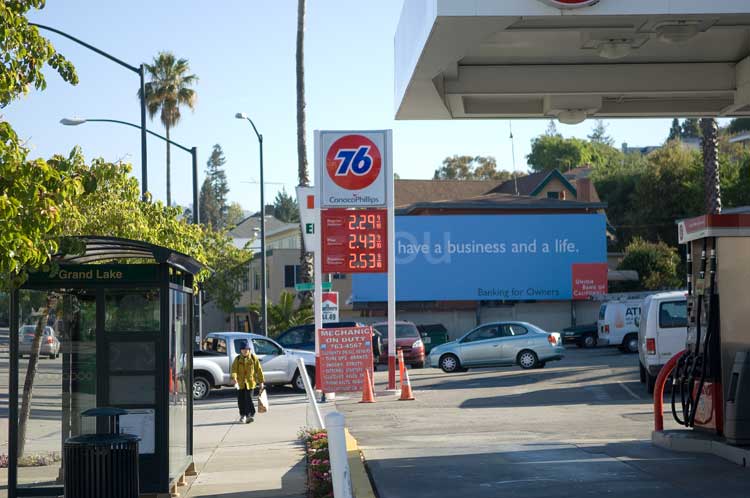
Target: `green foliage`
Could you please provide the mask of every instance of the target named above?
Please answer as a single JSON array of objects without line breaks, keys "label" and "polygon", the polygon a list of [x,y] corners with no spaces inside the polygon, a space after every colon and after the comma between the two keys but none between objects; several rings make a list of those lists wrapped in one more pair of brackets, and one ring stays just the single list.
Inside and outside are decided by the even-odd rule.
[{"label": "green foliage", "polygon": [[626,248],[624,258],[617,269],[624,270],[634,270],[638,272],[640,290],[652,290],[671,289],[680,287],[682,283],[677,272],[680,259],[675,249],[662,242],[654,243],[648,242],[637,236]]},{"label": "green foliage", "polygon": [[558,134],[552,135],[547,134],[536,137],[532,142],[531,151],[527,156],[527,162],[533,171],[549,171],[557,169],[563,172],[582,165],[591,163],[592,157],[592,148],[587,141],[576,138],[565,138]]},{"label": "green foliage", "polygon": [[591,142],[597,144],[603,144],[607,146],[612,147],[614,143],[614,139],[607,134],[607,125],[605,125],[603,120],[597,118],[595,126],[591,133],[588,137]]},{"label": "green foliage", "polygon": [[222,167],[227,162],[222,149],[218,143],[213,146],[212,152],[207,162],[206,175],[200,194],[201,221],[210,225],[215,228],[219,228],[227,226],[227,214],[228,210],[227,199],[229,188],[225,172]]},{"label": "green foliage", "polygon": [[24,280],[26,269],[41,267],[58,248],[57,237],[62,235],[61,223],[71,208],[72,204],[84,191],[84,185],[92,186],[85,174],[75,169],[74,155],[48,162],[39,159],[31,161],[27,160],[28,150],[20,145],[16,134],[7,122],[0,123],[0,289],[9,289],[11,275],[16,273],[19,281]]},{"label": "green foliage", "polygon": [[679,119],[674,118],[671,125],[667,141],[678,140],[681,138],[682,131],[680,126]]},{"label": "green foliage", "polygon": [[145,64],[146,70],[151,79],[145,85],[145,92],[148,112],[151,119],[159,112],[161,123],[168,129],[177,125],[181,118],[180,106],[186,106],[193,111],[197,97],[196,92],[191,88],[198,80],[197,75],[189,74],[190,68],[187,59],[178,59],[171,52],[163,51],[154,58],[152,64]]},{"label": "green foliage", "polygon": [[[311,305],[307,304],[303,304],[295,308],[295,295],[284,290],[279,297],[278,304],[269,303],[267,310],[268,324],[269,334],[274,337],[291,327],[311,323],[315,320]],[[258,305],[251,305],[252,310],[258,312]]]},{"label": "green foliage", "polygon": [[228,205],[227,212],[225,222],[225,226],[227,229],[231,229],[240,223],[244,218],[244,211],[241,205],[237,202],[233,202]]},{"label": "green foliage", "polygon": [[727,131],[732,134],[736,134],[750,131],[750,117],[745,117],[743,118],[736,118],[731,121],[727,128]]},{"label": "green foliage", "polygon": [[219,228],[221,221],[221,215],[220,208],[214,194],[214,190],[211,184],[210,178],[206,177],[203,182],[199,195],[200,215],[200,222],[212,227]]},{"label": "green foliage", "polygon": [[681,126],[681,138],[696,138],[701,137],[701,133],[699,125],[699,120],[696,118],[689,118],[684,120]]},{"label": "green foliage", "polygon": [[495,158],[491,156],[464,156],[454,155],[444,159],[441,167],[436,170],[433,178],[437,180],[495,180],[502,181],[510,179],[515,175],[521,176],[517,173],[512,173],[505,170],[498,170]]},{"label": "green foliage", "polygon": [[285,189],[282,189],[275,197],[273,205],[273,213],[275,218],[287,223],[299,223],[299,207],[296,199],[287,193]]},{"label": "green foliage", "polygon": [[45,65],[52,67],[64,80],[72,84],[78,84],[78,78],[73,65],[57,52],[49,41],[40,35],[37,28],[29,25],[25,16],[30,9],[43,9],[45,0],[16,0],[0,2],[0,51],[3,59],[0,65],[0,108],[4,107],[21,95],[28,93],[30,86],[42,91],[47,87],[43,70]]}]

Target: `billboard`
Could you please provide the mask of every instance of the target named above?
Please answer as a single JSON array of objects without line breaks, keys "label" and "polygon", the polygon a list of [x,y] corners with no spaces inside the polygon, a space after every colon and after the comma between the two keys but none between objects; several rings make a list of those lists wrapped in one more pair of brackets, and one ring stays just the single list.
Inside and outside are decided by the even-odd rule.
[{"label": "billboard", "polygon": [[328,392],[356,392],[361,391],[367,370],[373,379],[373,371],[372,328],[368,326],[362,327],[319,329],[320,347],[320,370],[321,388]]},{"label": "billboard", "polygon": [[[395,220],[395,241],[396,299],[402,301],[469,300],[557,300],[588,299],[591,294],[606,293],[607,276],[606,228],[604,215],[596,214],[544,215],[455,215],[433,216],[397,216]],[[352,276],[352,302],[386,301],[386,275],[358,274]]]}]

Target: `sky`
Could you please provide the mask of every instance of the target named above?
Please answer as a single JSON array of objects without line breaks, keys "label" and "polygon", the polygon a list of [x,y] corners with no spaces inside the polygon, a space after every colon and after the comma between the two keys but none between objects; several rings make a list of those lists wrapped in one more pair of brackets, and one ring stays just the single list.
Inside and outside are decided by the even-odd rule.
[{"label": "sky", "polygon": [[[212,145],[221,144],[227,159],[225,167],[230,187],[229,200],[238,202],[247,210],[259,209],[259,175],[258,142],[248,122],[234,119],[235,112],[247,112],[264,137],[266,200],[268,204],[282,187],[293,193],[297,177],[295,66],[296,0],[153,1],[49,0],[43,10],[30,12],[29,19],[71,34],[135,66],[152,60],[159,51],[167,50],[189,60],[191,71],[198,76],[196,111],[183,110],[181,122],[172,130],[171,139],[188,147],[197,146],[201,184]],[[305,76],[307,111],[308,158],[312,175],[313,129],[394,129],[394,170],[403,178],[430,178],[446,156],[457,155],[494,155],[500,168],[514,170],[508,120],[446,121],[394,121],[393,40],[403,0],[355,2],[343,0],[308,0],[305,39]],[[32,92],[1,111],[31,149],[31,157],[47,157],[80,146],[87,158],[102,157],[109,161],[122,160],[133,164],[133,174],[140,179],[140,132],[134,128],[104,123],[87,123],[73,128],[59,125],[60,118],[118,119],[139,124],[138,75],[54,33],[45,33],[59,51],[75,64],[81,82],[76,87],[63,82],[51,69],[46,71],[48,86],[44,92]],[[635,120],[606,120],[609,135],[620,145],[643,146],[661,144],[669,131],[670,119]],[[191,155],[173,147],[172,152],[172,202],[187,206],[192,202]],[[549,120],[516,120],[512,123],[515,146],[515,169],[525,171],[531,140],[545,131]],[[166,199],[165,143],[150,137],[148,144],[148,185],[156,199]],[[557,124],[558,131],[567,137],[587,137],[595,123],[592,119],[575,126]],[[148,128],[163,134],[164,130],[157,116]]]}]

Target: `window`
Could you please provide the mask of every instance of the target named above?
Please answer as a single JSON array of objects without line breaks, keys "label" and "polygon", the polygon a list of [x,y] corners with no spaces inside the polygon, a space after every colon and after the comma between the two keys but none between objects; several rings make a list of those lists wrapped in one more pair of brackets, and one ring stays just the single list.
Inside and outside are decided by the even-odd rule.
[{"label": "window", "polygon": [[263,339],[252,339],[252,340],[256,355],[281,355],[282,353],[281,349],[273,343],[267,340]]},{"label": "window", "polygon": [[291,329],[280,338],[279,337],[279,341],[283,346],[287,347],[291,347],[295,345],[299,345],[309,341],[307,339],[306,327],[296,327],[298,328]]},{"label": "window", "polygon": [[687,314],[686,301],[672,301],[660,303],[659,311],[659,328],[679,328],[687,326]]},{"label": "window", "polygon": [[519,336],[524,335],[528,333],[528,330],[524,326],[517,324],[511,324],[507,326],[508,330],[512,333],[509,335],[515,336]]},{"label": "window", "polygon": [[296,286],[294,285],[302,280],[299,278],[301,275],[301,269],[300,265],[285,265],[284,270],[284,288],[292,288]]},{"label": "window", "polygon": [[466,337],[462,342],[473,342],[492,339],[496,338],[501,337],[500,327],[497,325],[488,325],[480,328],[476,330]]},{"label": "window", "polygon": [[242,292],[246,292],[249,290],[250,282],[250,268],[246,266],[244,274],[243,275],[241,287]]},{"label": "window", "polygon": [[259,273],[254,271],[253,275],[253,279],[254,281],[253,286],[254,290],[259,290],[260,288],[260,282],[261,278]]},{"label": "window", "polygon": [[560,192],[554,191],[549,191],[551,192],[547,192],[547,198],[552,199],[559,199],[560,197]]},{"label": "window", "polygon": [[227,347],[226,342],[224,339],[216,337],[209,337],[204,340],[203,345],[203,350],[208,351],[219,353],[227,353]]}]

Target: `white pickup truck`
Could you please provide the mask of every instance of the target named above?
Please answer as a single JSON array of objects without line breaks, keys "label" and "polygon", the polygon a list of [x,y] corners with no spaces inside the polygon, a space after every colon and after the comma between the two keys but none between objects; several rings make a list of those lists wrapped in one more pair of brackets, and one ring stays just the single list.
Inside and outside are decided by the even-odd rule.
[{"label": "white pickup truck", "polygon": [[260,360],[267,385],[278,385],[291,384],[295,389],[304,391],[304,384],[298,370],[297,359],[303,357],[311,381],[314,385],[315,373],[315,356],[313,352],[285,349],[272,339],[261,335],[237,332],[214,332],[207,335],[202,344],[202,349],[194,352],[193,365],[194,376],[193,389],[193,397],[197,400],[206,398],[212,388],[216,388],[232,386],[230,371],[232,362],[239,353],[238,345],[240,341],[249,341],[253,351]]}]

